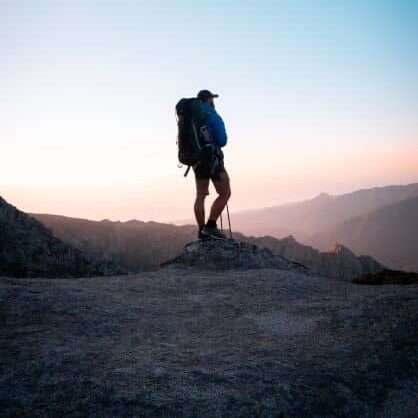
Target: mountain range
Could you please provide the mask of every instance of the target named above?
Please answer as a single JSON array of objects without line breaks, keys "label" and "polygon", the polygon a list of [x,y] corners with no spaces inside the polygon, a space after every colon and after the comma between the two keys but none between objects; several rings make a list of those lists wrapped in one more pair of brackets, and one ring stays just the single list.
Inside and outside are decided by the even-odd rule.
[{"label": "mountain range", "polygon": [[[195,226],[188,225],[182,226],[153,222],[144,222],[135,220],[124,222],[96,221],[45,214],[32,214],[59,238],[93,257],[111,259],[131,272],[159,269],[160,264],[178,255],[182,251],[185,244],[196,239],[197,232]],[[233,233],[235,239],[252,243],[270,249],[274,254],[304,265],[316,273],[328,277],[332,277],[340,279],[351,279],[358,276],[382,270],[383,266],[371,257],[364,256],[358,257],[347,248],[338,245],[331,251],[322,253],[310,247],[300,244],[292,236],[280,240],[273,237],[249,237],[239,233]]]},{"label": "mountain range", "polygon": [[125,222],[104,220],[100,221],[93,221],[84,219],[45,214],[31,214],[35,218],[47,227],[59,238],[78,248],[85,253],[98,258],[109,258],[133,272],[156,269],[163,262],[176,256],[183,248],[186,243],[196,238],[196,228],[192,226],[179,227],[174,225],[154,222],[146,222],[135,220]]},{"label": "mountain range", "polygon": [[[318,275],[347,279],[379,271],[385,268],[418,272],[418,183],[404,186],[392,186],[363,190],[339,196],[332,196],[324,193],[311,200],[275,207],[233,214],[232,220],[235,238],[268,248],[275,254],[305,265]],[[196,228],[192,225],[179,225],[133,220],[125,222],[105,220],[97,221],[46,214],[25,214],[1,199],[1,212],[3,275],[5,264],[8,270],[21,275],[45,275],[48,269],[56,276],[58,266],[50,260],[59,259],[62,266],[64,255],[51,256],[51,248],[58,248],[69,260],[74,256],[75,265],[96,263],[101,266],[99,272],[111,271],[130,272],[158,269],[160,264],[178,255],[186,243],[196,239]],[[280,238],[274,233],[279,231],[292,233]],[[43,254],[46,270],[39,267],[42,263],[39,254]],[[75,274],[74,268],[68,270],[70,275]],[[257,223],[250,221],[257,215]]]},{"label": "mountain range", "polygon": [[354,251],[362,254],[366,253],[374,256],[385,265],[402,270],[418,272],[418,197],[414,197],[384,207],[373,211],[365,215],[352,218],[316,234],[309,240],[316,248],[326,248],[330,246],[336,241],[343,243]]},{"label": "mountain range", "polygon": [[378,187],[335,196],[323,193],[312,199],[278,206],[242,212],[232,213],[233,228],[245,234],[258,236],[269,235],[279,238],[292,235],[299,241],[324,251],[330,250],[339,244],[346,246],[358,254],[368,254],[390,268],[418,271],[418,247],[417,243],[418,229],[418,203],[418,182],[414,184]]}]

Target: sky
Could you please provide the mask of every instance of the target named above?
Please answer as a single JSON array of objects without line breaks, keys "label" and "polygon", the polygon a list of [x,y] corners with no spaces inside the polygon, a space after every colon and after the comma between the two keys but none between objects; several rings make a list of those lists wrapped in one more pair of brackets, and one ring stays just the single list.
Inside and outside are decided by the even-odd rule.
[{"label": "sky", "polygon": [[[185,178],[177,163],[175,105],[181,97],[192,97],[204,87],[220,95],[216,107],[227,127],[228,143],[224,150],[226,166],[231,178],[231,211],[262,207],[313,197],[321,192],[340,194],[361,188],[418,182],[418,1],[403,0],[257,1],[230,1],[25,0],[0,0],[0,195],[22,210],[96,219],[173,221],[191,217],[194,194],[193,174]],[[212,187],[209,201],[215,197]]]}]

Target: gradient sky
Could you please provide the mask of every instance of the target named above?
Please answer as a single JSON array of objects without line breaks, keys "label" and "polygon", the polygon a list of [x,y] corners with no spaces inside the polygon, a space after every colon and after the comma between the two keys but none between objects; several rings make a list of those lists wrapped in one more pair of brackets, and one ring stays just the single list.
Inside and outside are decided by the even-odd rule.
[{"label": "gradient sky", "polygon": [[265,206],[311,197],[321,192],[344,193],[358,188],[418,182],[418,1],[216,1],[32,0],[0,0],[0,194],[24,211],[53,213],[96,219],[151,219],[164,221],[190,217],[194,190],[193,176],[183,177],[183,169],[177,168],[174,105],[180,98],[194,96],[200,88],[208,88],[221,95],[215,104],[226,123],[230,141],[225,150],[226,163],[232,180],[231,211]]}]

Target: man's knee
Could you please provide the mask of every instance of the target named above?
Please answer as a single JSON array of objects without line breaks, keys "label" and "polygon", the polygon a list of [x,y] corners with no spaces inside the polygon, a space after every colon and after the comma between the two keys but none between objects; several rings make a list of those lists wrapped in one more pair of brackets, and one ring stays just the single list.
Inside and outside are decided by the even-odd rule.
[{"label": "man's knee", "polygon": [[218,196],[224,199],[225,200],[229,200],[231,196],[231,190],[229,186],[229,185],[223,188],[218,190]]},{"label": "man's knee", "polygon": [[203,191],[200,191],[196,193],[196,196],[195,201],[199,203],[203,203],[205,199],[208,195],[208,193]]},{"label": "man's knee", "polygon": [[221,194],[224,198],[229,199],[231,196],[231,190],[229,184],[227,184],[227,186],[221,190]]}]

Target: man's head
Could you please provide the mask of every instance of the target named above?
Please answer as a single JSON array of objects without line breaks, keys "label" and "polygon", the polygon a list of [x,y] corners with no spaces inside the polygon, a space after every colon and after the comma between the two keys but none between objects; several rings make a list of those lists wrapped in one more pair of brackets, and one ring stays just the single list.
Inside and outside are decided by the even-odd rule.
[{"label": "man's head", "polygon": [[213,107],[215,107],[214,104],[214,100],[212,99],[219,97],[219,95],[215,94],[214,94],[208,90],[202,90],[198,92],[197,98],[204,102],[206,102]]}]

